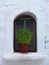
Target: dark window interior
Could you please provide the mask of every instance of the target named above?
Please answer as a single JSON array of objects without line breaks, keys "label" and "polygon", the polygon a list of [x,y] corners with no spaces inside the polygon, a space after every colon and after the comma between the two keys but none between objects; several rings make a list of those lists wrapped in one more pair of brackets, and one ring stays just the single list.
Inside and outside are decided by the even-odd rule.
[{"label": "dark window interior", "polygon": [[36,52],[37,50],[37,46],[36,33],[36,21],[33,17],[26,15],[20,15],[22,16],[17,16],[19,17],[15,18],[14,23],[14,52],[20,52],[21,50],[21,45],[19,44],[18,43],[15,36],[16,36],[18,30],[22,28],[25,28],[30,29],[30,30],[32,34],[32,40],[29,46],[29,52]]}]

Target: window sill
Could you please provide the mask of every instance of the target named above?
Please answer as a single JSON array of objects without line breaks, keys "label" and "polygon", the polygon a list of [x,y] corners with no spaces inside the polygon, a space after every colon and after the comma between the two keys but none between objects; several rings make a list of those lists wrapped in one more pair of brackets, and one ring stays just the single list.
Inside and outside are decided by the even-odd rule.
[{"label": "window sill", "polygon": [[4,54],[3,56],[4,60],[9,61],[29,61],[40,60],[44,60],[46,57],[46,55],[44,55],[37,53],[29,53],[25,54],[19,53],[14,53],[12,54]]}]

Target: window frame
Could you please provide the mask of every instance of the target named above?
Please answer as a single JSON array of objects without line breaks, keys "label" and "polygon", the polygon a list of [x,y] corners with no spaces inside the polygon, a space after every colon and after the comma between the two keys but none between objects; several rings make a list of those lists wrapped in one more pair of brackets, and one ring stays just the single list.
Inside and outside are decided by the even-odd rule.
[{"label": "window frame", "polygon": [[36,36],[37,32],[36,29],[37,31],[36,26],[36,21],[32,16],[28,15],[19,15],[21,16],[17,16],[14,21],[14,40],[13,44],[14,42],[13,46],[14,52],[22,52],[15,49],[17,48],[15,48],[16,40],[15,36],[17,35],[15,35],[16,29],[16,24],[15,20],[21,18],[28,18],[26,17],[31,18],[35,21],[33,21],[34,25],[34,34],[35,40],[34,44],[35,42],[34,47],[31,51],[28,52],[37,52],[37,34]]}]

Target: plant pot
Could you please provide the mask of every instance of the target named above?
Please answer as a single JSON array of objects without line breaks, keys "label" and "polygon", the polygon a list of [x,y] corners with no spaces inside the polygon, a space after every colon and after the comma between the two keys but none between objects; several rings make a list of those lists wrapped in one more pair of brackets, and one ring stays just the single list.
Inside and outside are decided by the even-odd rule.
[{"label": "plant pot", "polygon": [[23,53],[28,53],[28,45],[24,44],[23,46],[22,44],[21,51]]}]

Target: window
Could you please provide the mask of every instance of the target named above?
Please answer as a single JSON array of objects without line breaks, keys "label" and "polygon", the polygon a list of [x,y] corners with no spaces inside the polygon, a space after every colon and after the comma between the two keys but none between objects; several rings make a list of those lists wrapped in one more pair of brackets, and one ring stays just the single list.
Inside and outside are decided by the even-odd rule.
[{"label": "window", "polygon": [[19,44],[18,43],[16,39],[16,35],[18,30],[22,28],[25,28],[30,29],[30,30],[32,34],[32,40],[29,46],[29,52],[36,52],[37,50],[37,46],[36,33],[36,21],[33,17],[29,15],[23,15],[25,14],[21,15],[15,18],[14,23],[14,52],[20,52],[21,45]]}]

